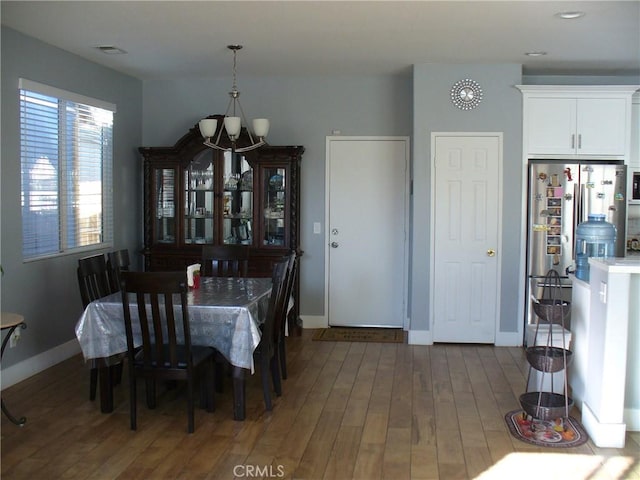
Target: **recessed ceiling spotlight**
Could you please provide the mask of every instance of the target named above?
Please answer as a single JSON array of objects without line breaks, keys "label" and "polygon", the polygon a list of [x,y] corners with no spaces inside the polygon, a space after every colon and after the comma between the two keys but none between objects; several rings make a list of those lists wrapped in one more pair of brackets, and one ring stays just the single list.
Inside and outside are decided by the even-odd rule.
[{"label": "recessed ceiling spotlight", "polygon": [[112,45],[102,45],[95,47],[95,48],[106,54],[124,54],[128,53],[124,50]]},{"label": "recessed ceiling spotlight", "polygon": [[584,16],[586,12],[578,11],[566,11],[564,12],[560,12],[555,15],[559,18],[564,19],[576,19]]},{"label": "recessed ceiling spotlight", "polygon": [[547,55],[547,52],[541,51],[533,51],[531,52],[525,52],[526,57],[527,56],[534,57],[543,56]]}]

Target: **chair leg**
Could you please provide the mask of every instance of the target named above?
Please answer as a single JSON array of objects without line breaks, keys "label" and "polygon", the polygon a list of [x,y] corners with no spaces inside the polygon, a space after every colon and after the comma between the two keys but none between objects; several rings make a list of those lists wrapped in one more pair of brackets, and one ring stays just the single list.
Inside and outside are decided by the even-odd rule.
[{"label": "chair leg", "polygon": [[97,388],[98,374],[98,369],[96,368],[91,368],[90,371],[90,401],[94,401],[96,397]]},{"label": "chair leg", "polygon": [[112,367],[113,369],[112,381],[113,385],[118,385],[121,383],[123,371],[123,363],[121,362]]},{"label": "chair leg", "polygon": [[278,357],[275,354],[270,360],[270,367],[274,390],[277,396],[281,396],[282,392],[281,373],[280,373]]},{"label": "chair leg", "polygon": [[280,366],[282,379],[287,379],[286,356],[286,347],[284,338],[280,341],[278,350],[279,354]]},{"label": "chair leg", "polygon": [[263,394],[265,405],[266,410],[271,411],[273,407],[272,406],[271,394],[270,391],[271,387],[269,378],[270,372],[269,364],[268,360],[264,359],[261,362],[261,376],[262,380]]}]

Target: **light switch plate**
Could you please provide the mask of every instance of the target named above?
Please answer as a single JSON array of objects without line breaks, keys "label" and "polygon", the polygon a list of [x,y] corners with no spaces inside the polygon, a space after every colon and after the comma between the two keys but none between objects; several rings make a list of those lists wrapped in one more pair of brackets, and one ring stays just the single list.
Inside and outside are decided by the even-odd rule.
[{"label": "light switch plate", "polygon": [[321,223],[319,222],[314,222],[313,227],[313,233],[316,234],[320,234],[321,232]]}]

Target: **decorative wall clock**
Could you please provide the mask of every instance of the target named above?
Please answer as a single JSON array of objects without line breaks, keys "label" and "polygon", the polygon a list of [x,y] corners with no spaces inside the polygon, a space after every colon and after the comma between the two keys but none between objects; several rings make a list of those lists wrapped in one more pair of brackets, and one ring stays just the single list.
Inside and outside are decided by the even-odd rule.
[{"label": "decorative wall clock", "polygon": [[482,99],[483,94],[482,89],[478,83],[470,79],[465,79],[455,83],[451,89],[451,99],[453,104],[461,110],[471,110],[478,106]]}]

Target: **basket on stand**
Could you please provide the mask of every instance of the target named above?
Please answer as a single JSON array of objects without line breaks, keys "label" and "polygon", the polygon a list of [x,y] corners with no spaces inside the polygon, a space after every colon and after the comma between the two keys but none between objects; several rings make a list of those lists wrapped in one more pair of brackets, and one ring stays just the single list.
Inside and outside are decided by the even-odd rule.
[{"label": "basket on stand", "polygon": [[[533,345],[527,347],[526,354],[527,360],[530,366],[527,381],[528,387],[533,368],[543,373],[538,391],[528,391],[520,396],[520,403],[525,412],[535,418],[543,420],[550,420],[561,417],[568,417],[570,409],[573,405],[573,400],[567,396],[567,368],[573,357],[572,353],[565,344],[565,319],[570,311],[570,302],[562,301],[561,294],[560,278],[556,270],[549,270],[545,277],[542,299],[535,299],[533,304],[535,313],[540,319],[536,324],[535,335]],[[542,391],[542,380],[546,374],[551,374],[564,370],[564,394]],[[553,325],[562,325],[562,347],[553,346]],[[540,346],[537,341],[541,322],[549,326],[546,342]],[[553,377],[551,377],[551,390],[553,390]],[[550,298],[546,298],[548,293]]]}]

